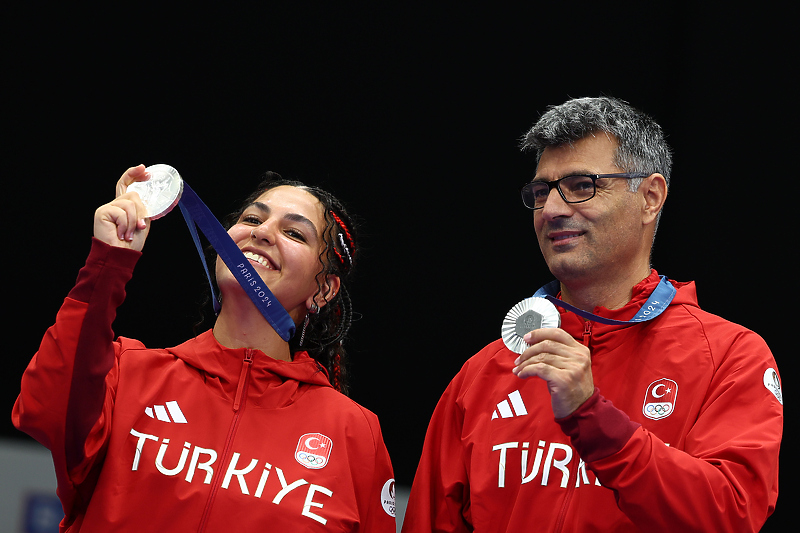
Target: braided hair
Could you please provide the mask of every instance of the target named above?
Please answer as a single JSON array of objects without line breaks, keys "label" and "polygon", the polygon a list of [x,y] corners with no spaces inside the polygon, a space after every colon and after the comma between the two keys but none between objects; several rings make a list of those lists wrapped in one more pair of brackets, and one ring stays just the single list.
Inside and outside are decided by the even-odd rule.
[{"label": "braided hair", "polygon": [[[316,277],[318,291],[328,302],[316,312],[309,314],[307,324],[299,326],[297,332],[289,342],[291,352],[306,351],[326,372],[333,387],[344,394],[349,393],[346,353],[343,344],[352,323],[353,316],[352,303],[345,283],[351,276],[357,256],[356,229],[353,221],[340,201],[327,191],[295,180],[288,180],[273,172],[267,172],[258,187],[243,203],[241,208],[227,217],[224,222],[226,228],[232,227],[239,219],[244,210],[266,192],[279,186],[290,186],[303,189],[317,198],[323,208],[325,226],[322,230],[323,247],[319,255],[320,270]],[[340,291],[330,299],[323,286],[328,275],[337,275],[340,280]]]}]

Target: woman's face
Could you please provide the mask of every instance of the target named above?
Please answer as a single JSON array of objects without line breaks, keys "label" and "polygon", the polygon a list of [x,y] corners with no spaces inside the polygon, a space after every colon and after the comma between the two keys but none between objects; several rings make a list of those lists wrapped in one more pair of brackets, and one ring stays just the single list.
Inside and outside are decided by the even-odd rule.
[{"label": "woman's face", "polygon": [[[318,294],[317,276],[322,269],[319,257],[324,245],[321,233],[325,227],[323,207],[317,198],[304,189],[290,186],[281,186],[268,190],[244,210],[238,221],[228,232],[258,274],[296,322],[303,317],[314,301],[321,307],[325,303],[324,299],[314,296]],[[234,277],[222,261],[217,260],[217,280],[224,301],[229,300],[224,296],[231,291],[243,291]],[[322,292],[329,290],[335,293],[339,288],[337,276],[328,276]],[[334,294],[327,294],[327,300],[331,299]]]}]

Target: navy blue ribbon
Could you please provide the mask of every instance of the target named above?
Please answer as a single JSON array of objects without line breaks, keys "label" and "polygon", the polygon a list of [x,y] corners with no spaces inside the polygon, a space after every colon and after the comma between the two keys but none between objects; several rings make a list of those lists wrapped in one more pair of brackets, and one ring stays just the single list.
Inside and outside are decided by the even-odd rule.
[{"label": "navy blue ribbon", "polygon": [[625,321],[606,318],[575,307],[561,300],[556,297],[560,289],[560,283],[555,280],[540,288],[533,296],[546,298],[554,304],[578,315],[588,320],[611,325],[625,325],[648,321],[657,317],[665,310],[673,299],[677,291],[665,276],[660,276],[660,281],[647,300],[632,319]]},{"label": "navy blue ribbon", "polygon": [[224,228],[193,190],[192,190],[184,180],[183,191],[179,205],[203,264],[204,269],[210,285],[215,313],[219,314],[221,306],[216,295],[197,230],[199,228],[261,313],[284,341],[288,341],[295,334],[295,325],[290,315],[274,296]]}]

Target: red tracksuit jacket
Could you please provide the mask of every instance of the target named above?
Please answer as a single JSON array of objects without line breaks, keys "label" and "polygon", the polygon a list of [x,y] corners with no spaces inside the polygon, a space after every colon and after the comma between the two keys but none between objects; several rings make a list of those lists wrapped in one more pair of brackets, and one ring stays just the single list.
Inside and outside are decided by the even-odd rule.
[{"label": "red tracksuit jacket", "polygon": [[66,514],[61,531],[162,531],[166,532],[229,531],[334,531],[395,532],[393,471],[376,416],[330,387],[323,369],[305,353],[298,353],[292,362],[277,361],[256,350],[226,348],[218,344],[210,331],[175,348],[150,350],[137,341],[123,338],[113,342],[112,322],[139,254],[94,242],[87,262],[23,377],[21,391],[13,410],[13,423],[52,451],[58,483],[58,492]]},{"label": "red tracksuit jacket", "polygon": [[[562,309],[562,327],[590,347],[596,394],[567,419],[554,420],[546,382],[536,378],[521,380],[511,373],[516,355],[497,340],[469,359],[445,391],[436,408],[428,430],[403,525],[403,533],[444,532],[485,532],[689,531],[710,532],[757,531],[775,507],[778,489],[778,456],[782,430],[782,398],[776,364],[765,342],[755,333],[699,309],[693,283],[673,283],[678,289],[675,299],[659,318],[626,327],[587,322]],[[619,310],[596,309],[594,314],[627,321],[642,305],[659,280],[655,271],[635,288],[632,303]]]}]

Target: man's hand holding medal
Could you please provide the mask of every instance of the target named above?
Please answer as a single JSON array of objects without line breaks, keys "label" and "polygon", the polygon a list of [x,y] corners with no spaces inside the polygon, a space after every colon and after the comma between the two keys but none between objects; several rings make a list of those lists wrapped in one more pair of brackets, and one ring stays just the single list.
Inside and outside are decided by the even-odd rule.
[{"label": "man's hand holding medal", "polygon": [[554,305],[544,298],[532,297],[521,302],[510,311],[503,322],[502,335],[505,344],[511,351],[520,354],[514,363],[513,373],[522,379],[537,376],[546,381],[550,392],[553,412],[556,418],[563,418],[571,414],[593,394],[594,386],[591,368],[591,359],[589,349],[560,328],[560,314]]}]

